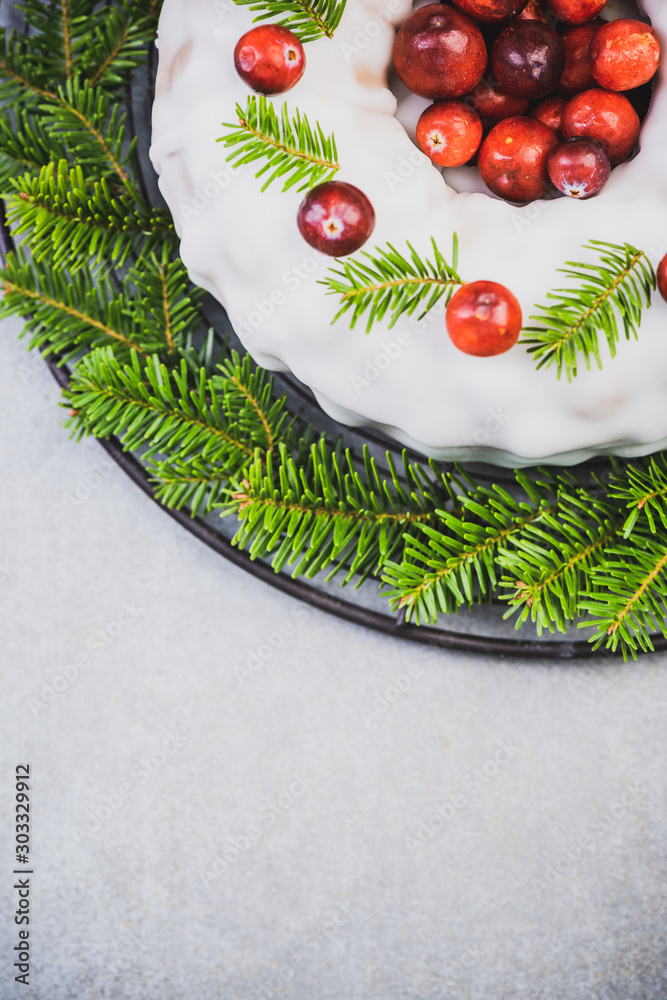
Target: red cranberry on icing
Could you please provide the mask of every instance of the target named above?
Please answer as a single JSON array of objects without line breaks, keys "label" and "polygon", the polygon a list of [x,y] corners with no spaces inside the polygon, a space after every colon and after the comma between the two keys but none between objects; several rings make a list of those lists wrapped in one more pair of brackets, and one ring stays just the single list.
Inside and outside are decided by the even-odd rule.
[{"label": "red cranberry on icing", "polygon": [[569,24],[581,24],[596,18],[606,5],[607,0],[546,0],[548,10],[562,20]]},{"label": "red cranberry on icing", "polygon": [[624,161],[632,152],[637,142],[640,131],[640,120],[630,101],[622,94],[597,88],[580,93],[570,99],[563,111],[562,134],[565,139],[577,136],[586,136],[600,143],[609,157],[612,167]]},{"label": "red cranberry on icing", "polygon": [[556,31],[547,24],[533,20],[517,20],[506,26],[494,42],[491,52],[491,69],[496,80],[509,93],[534,99],[546,96],[554,90],[559,82],[565,65],[565,48],[562,40]]},{"label": "red cranberry on icing", "polygon": [[598,193],[607,182],[611,174],[611,165],[607,155],[598,143],[588,137],[572,138],[559,145],[548,156],[548,170],[551,181],[561,192],[570,197],[585,199]]},{"label": "red cranberry on icing", "polygon": [[234,53],[235,67],[242,79],[255,91],[267,95],[285,92],[293,87],[301,78],[305,69],[305,56],[302,44],[292,32],[285,28],[275,25],[264,25],[253,29],[242,36],[237,43]]},{"label": "red cranberry on icing", "polygon": [[467,15],[480,23],[489,24],[509,19],[517,15],[526,5],[527,0],[453,0],[454,4]]},{"label": "red cranberry on icing", "polygon": [[590,59],[593,76],[600,86],[613,91],[625,91],[641,86],[651,80],[659,67],[661,48],[657,34],[651,26],[640,21],[632,19],[619,19],[603,25],[595,34],[590,45]]},{"label": "red cranberry on icing", "polygon": [[522,328],[522,313],[520,305],[515,296],[503,285],[490,281],[476,281],[463,285],[452,297],[446,309],[446,324],[448,333],[455,346],[464,353],[479,357],[495,356],[507,352],[517,341]]},{"label": "red cranberry on icing", "polygon": [[547,168],[548,155],[559,142],[557,135],[540,121],[527,117],[504,119],[494,127],[481,145],[478,160],[479,170],[484,181],[492,192],[511,201],[526,202],[541,198],[549,189],[550,184]]},{"label": "red cranberry on icing", "polygon": [[331,256],[339,257],[348,255],[356,251],[368,240],[375,226],[375,214],[372,204],[364,193],[354,186],[345,182],[329,181],[314,187],[306,196],[299,208],[297,222],[302,236],[311,247]]},{"label": "red cranberry on icing", "polygon": [[466,97],[466,101],[478,114],[486,128],[505,118],[526,115],[530,103],[528,98],[508,94],[502,87],[493,81],[483,77],[475,89]]},{"label": "red cranberry on icing", "polygon": [[531,111],[530,116],[538,120],[558,134],[560,133],[564,108],[568,102],[567,98],[557,95],[552,95],[539,101]]},{"label": "red cranberry on icing", "polygon": [[483,37],[479,29],[466,15],[455,9],[440,3],[432,3],[418,9],[403,23],[397,34],[394,46],[394,64],[399,77],[408,89],[419,96],[435,100],[464,96],[477,85],[486,67],[487,53]]},{"label": "red cranberry on icing", "polygon": [[657,274],[658,288],[661,295],[667,302],[667,255],[665,255],[660,262],[657,269]]},{"label": "red cranberry on icing", "polygon": [[461,101],[449,100],[434,103],[423,112],[419,119],[416,130],[416,136],[419,147],[437,165],[447,167],[456,167],[467,163],[476,152],[482,140],[483,130],[481,119],[474,109]]},{"label": "red cranberry on icing", "polygon": [[592,72],[590,60],[590,45],[594,36],[604,21],[598,20],[569,28],[562,33],[566,56],[565,68],[557,89],[560,94],[568,97],[596,86],[596,82]]}]

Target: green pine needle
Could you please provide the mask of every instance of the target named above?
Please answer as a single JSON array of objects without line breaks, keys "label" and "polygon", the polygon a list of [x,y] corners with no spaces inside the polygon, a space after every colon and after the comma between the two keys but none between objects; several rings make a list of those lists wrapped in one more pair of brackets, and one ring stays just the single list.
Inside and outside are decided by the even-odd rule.
[{"label": "green pine needle", "polygon": [[269,20],[290,29],[304,44],[322,37],[333,38],[334,33],[340,22],[346,6],[346,0],[292,0],[233,0],[236,4],[249,6],[250,11],[262,11],[253,21]]},{"label": "green pine needle", "polygon": [[319,124],[313,129],[307,119],[297,109],[290,120],[287,105],[283,104],[280,118],[265,96],[248,98],[246,110],[236,104],[237,124],[224,123],[223,127],[230,129],[229,133],[218,140],[233,151],[227,158],[235,168],[245,164],[266,160],[255,176],[260,177],[271,171],[260,190],[264,191],[276,179],[284,179],[283,192],[299,184],[296,191],[302,191],[333,178],[339,169],[335,138],[325,136]]},{"label": "green pine needle", "polygon": [[149,210],[137,205],[126,194],[112,195],[106,177],[89,185],[81,167],[70,168],[64,160],[57,164],[51,162],[35,177],[25,176],[13,184],[15,192],[6,199],[8,219],[16,236],[29,234],[29,246],[36,261],[50,260],[56,269],[67,268],[73,273],[93,263],[109,261],[118,267],[123,266],[131,255],[138,260],[170,243],[175,253],[176,245],[170,216],[165,210]]},{"label": "green pine needle", "polygon": [[667,530],[667,454],[663,452],[656,455],[638,465],[629,465],[622,473],[613,477],[610,483],[609,497],[626,502],[625,506],[630,509],[623,530],[624,537],[629,539],[638,521],[640,525],[645,520],[651,533]]},{"label": "green pine needle", "polygon": [[409,258],[400,253],[394,246],[388,243],[386,249],[376,247],[375,255],[362,250],[365,261],[353,257],[339,261],[339,269],[329,268],[330,275],[320,282],[328,288],[328,294],[340,295],[341,306],[332,323],[352,309],[351,329],[364,313],[368,312],[366,333],[389,312],[391,316],[389,327],[393,327],[402,315],[412,315],[419,306],[422,310],[418,319],[422,319],[444,296],[445,304],[449,301],[456,287],[463,283],[457,272],[458,260],[458,237],[453,233],[452,265],[448,264],[432,238],[434,259],[422,259],[408,241]]},{"label": "green pine needle", "polygon": [[555,302],[551,305],[538,306],[542,314],[530,317],[541,325],[527,327],[524,332],[533,335],[521,340],[538,362],[537,368],[556,366],[559,379],[564,371],[569,381],[577,375],[579,356],[583,357],[588,370],[593,359],[601,370],[600,335],[605,337],[611,358],[615,357],[617,344],[622,332],[627,340],[637,336],[643,308],[651,305],[651,295],[656,286],[656,276],[652,265],[645,253],[627,244],[621,246],[593,240],[585,249],[596,251],[601,262],[596,264],[569,262],[562,272],[576,283],[573,287],[552,291],[547,297]]},{"label": "green pine needle", "polygon": [[344,584],[355,578],[357,585],[370,575],[376,574],[384,563],[402,549],[403,536],[408,528],[437,521],[435,509],[451,499],[443,485],[434,483],[419,466],[410,466],[404,454],[401,478],[388,454],[389,477],[383,476],[365,447],[362,463],[357,463],[349,451],[343,452],[340,444],[333,450],[323,438],[297,459],[281,444],[277,455],[270,457],[265,466],[257,459],[242,482],[237,482],[226,512],[239,515],[241,525],[233,541],[248,550],[253,559],[272,557],[272,566],[276,572],[293,565],[293,576],[313,577],[323,570],[329,570],[327,580],[345,570]]}]

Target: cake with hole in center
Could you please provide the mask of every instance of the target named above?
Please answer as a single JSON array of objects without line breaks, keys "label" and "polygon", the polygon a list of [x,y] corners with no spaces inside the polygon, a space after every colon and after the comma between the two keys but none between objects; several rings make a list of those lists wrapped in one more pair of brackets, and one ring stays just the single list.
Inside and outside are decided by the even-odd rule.
[{"label": "cake with hole in center", "polygon": [[323,410],[343,424],[372,428],[437,459],[488,461],[500,465],[573,464],[597,455],[641,456],[667,446],[667,305],[660,291],[667,293],[667,103],[661,49],[667,37],[667,6],[664,1],[476,0],[411,5],[404,0],[350,0],[344,5],[314,3],[310,24],[297,3],[293,12],[223,0],[165,0],[161,19],[151,155],[181,240],[181,254],[192,278],[223,305],[239,338],[259,366],[291,373],[311,390]]}]

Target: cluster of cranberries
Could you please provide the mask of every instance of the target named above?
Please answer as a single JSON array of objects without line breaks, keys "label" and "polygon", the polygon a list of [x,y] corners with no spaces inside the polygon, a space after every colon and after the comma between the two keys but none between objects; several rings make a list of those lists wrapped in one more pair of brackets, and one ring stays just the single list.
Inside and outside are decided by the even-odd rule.
[{"label": "cluster of cranberries", "polygon": [[624,91],[633,90],[651,81],[660,62],[660,43],[654,30],[642,21],[626,18],[608,22],[598,18],[607,0],[453,0],[453,5],[433,2],[415,11],[399,29],[394,48],[394,64],[401,80],[411,92],[435,102],[420,115],[416,135],[420,147],[438,166],[460,166],[476,158],[480,173],[490,191],[513,202],[527,202],[547,194],[551,181],[562,193],[583,199],[597,193],[607,181],[613,167],[630,157],[640,132],[640,118]]},{"label": "cluster of cranberries", "polygon": [[[611,23],[639,26],[604,38],[595,50],[590,39],[599,40],[601,22],[591,21],[607,0],[546,0],[550,11],[575,27],[560,36],[548,25],[541,0],[454,0],[459,10],[438,2],[417,10],[398,31],[395,48],[396,71],[411,90],[436,102],[420,117],[417,135],[421,148],[439,165],[465,164],[479,151],[479,167],[489,187],[514,200],[529,200],[544,192],[547,160],[552,178],[567,176],[568,194],[590,195],[591,173],[606,180],[612,165],[627,157],[636,143],[640,120],[630,139],[627,111],[614,104],[599,104],[600,97],[624,102],[637,117],[627,99],[614,91],[613,83],[651,79],[659,59],[659,46],[650,28],[637,21]],[[520,303],[507,288],[490,280],[464,284],[450,299],[445,316],[449,337],[462,352],[481,357],[502,354],[515,344],[523,327]],[[375,227],[375,211],[365,193],[347,182],[331,181],[312,188],[298,209],[297,224],[308,245],[335,258],[350,255],[366,243]],[[237,72],[253,91],[268,95],[286,92],[299,83],[306,65],[303,47],[293,32],[274,24],[249,30],[238,42],[233,55]],[[471,18],[486,26],[511,19],[495,40],[491,53],[491,65],[497,84],[482,79],[489,57],[482,32]],[[587,89],[597,49],[605,89]],[[627,32],[645,32],[633,58],[628,57]],[[667,299],[667,256],[657,274],[661,291]],[[564,112],[577,97],[584,100],[570,114],[567,135]],[[530,117],[526,116],[531,98],[540,98]],[[556,133],[559,129],[571,141],[560,146]],[[559,95],[547,97],[557,86]],[[468,95],[466,102],[452,99]],[[576,42],[568,42],[579,31]]]}]

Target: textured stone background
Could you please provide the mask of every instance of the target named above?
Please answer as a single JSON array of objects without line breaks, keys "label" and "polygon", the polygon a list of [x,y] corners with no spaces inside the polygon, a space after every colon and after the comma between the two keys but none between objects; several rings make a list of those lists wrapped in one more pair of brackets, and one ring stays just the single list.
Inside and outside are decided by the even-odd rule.
[{"label": "textured stone background", "polygon": [[[0,690],[2,749],[0,804],[5,834],[13,814],[12,785],[16,762],[32,762],[34,811],[33,986],[15,986],[10,961],[14,943],[11,842],[1,838],[0,1000],[29,996],[35,1000],[236,1000],[271,996],[309,1000],[664,1000],[665,917],[665,657],[655,655],[636,664],[564,665],[484,660],[430,652],[385,639],[307,609],[247,576],[193,541],[115,469],[95,442],[72,443],[63,427],[57,389],[40,361],[28,355],[14,323],[0,325]],[[405,691],[384,711],[383,693],[398,678]],[[270,638],[278,648],[252,674],[243,664],[270,651]],[[87,656],[78,674],[66,667]]]}]

